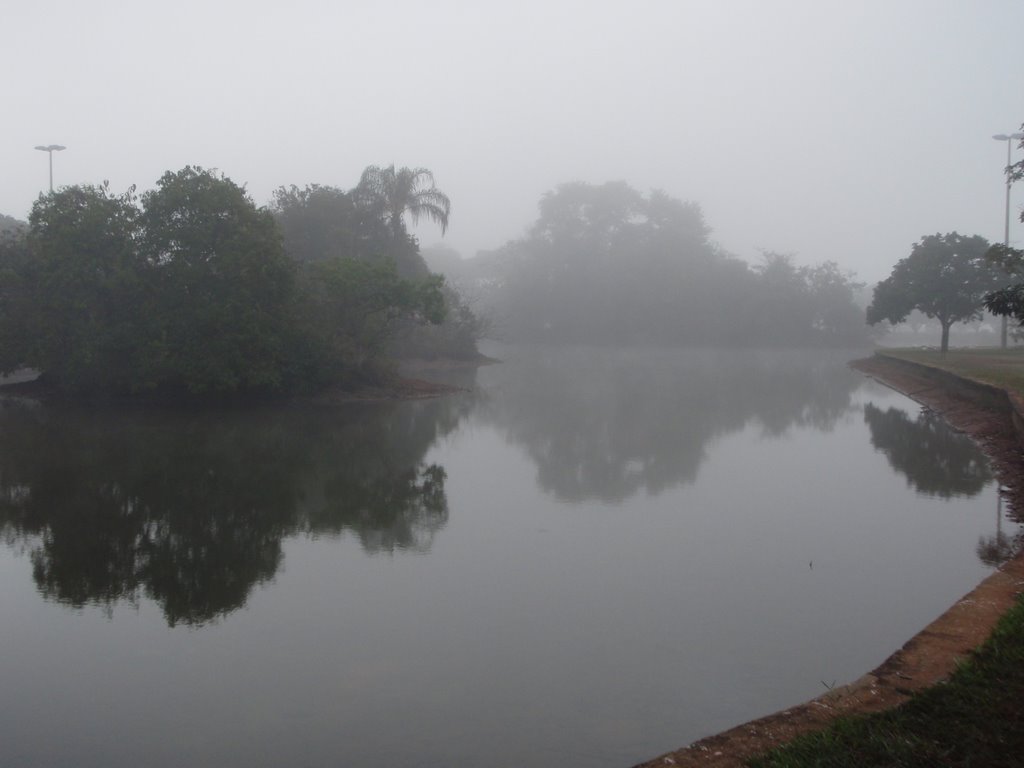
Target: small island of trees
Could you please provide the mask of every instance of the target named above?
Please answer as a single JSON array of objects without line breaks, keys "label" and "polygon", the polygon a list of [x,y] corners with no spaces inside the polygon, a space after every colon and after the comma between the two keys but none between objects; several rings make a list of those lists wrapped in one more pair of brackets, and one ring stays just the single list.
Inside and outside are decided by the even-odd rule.
[{"label": "small island of trees", "polygon": [[[427,269],[403,219],[426,216],[445,229],[451,206],[427,170],[369,167],[353,191],[317,186],[277,190],[272,207],[259,209],[240,186],[214,171],[192,166],[165,174],[150,192],[114,194],[107,185],[67,187],[37,199],[26,228],[11,227],[0,243],[0,368],[7,372],[24,365],[42,371],[48,387],[65,394],[157,395],[163,397],[221,397],[240,394],[279,395],[379,381],[387,371],[383,355],[403,330],[421,324],[442,327],[449,305],[459,309],[459,297]],[[475,338],[449,345],[442,351],[452,357],[475,355]]]}]

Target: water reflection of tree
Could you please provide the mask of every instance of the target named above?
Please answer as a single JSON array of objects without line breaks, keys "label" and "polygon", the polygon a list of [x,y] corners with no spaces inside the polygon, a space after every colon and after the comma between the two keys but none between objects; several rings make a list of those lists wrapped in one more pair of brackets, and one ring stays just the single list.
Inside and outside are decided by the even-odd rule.
[{"label": "water reflection of tree", "polygon": [[452,399],[343,409],[195,415],[100,413],[6,405],[0,412],[0,529],[8,543],[28,550],[38,588],[45,597],[70,605],[136,603],[144,596],[159,603],[169,624],[202,624],[242,607],[254,586],[273,578],[281,563],[283,538],[290,535],[352,532],[369,552],[425,549],[448,518],[444,468],[422,461],[433,440],[454,428],[470,406],[465,399]]},{"label": "water reflection of tree", "polygon": [[513,441],[522,444],[537,466],[540,486],[561,499],[576,501],[591,499],[619,501],[641,490],[656,494],[669,487],[693,482],[706,456],[706,446],[718,436],[739,430],[749,423],[759,423],[766,436],[779,436],[796,425],[828,430],[851,408],[851,396],[860,381],[840,357],[775,351],[771,355],[703,350],[619,350],[586,348],[560,349],[554,352],[537,352],[529,362],[518,362],[501,371],[503,393],[488,408],[489,417],[507,431]]},{"label": "water reflection of tree", "polygon": [[1019,538],[1007,534],[999,530],[996,534],[990,537],[980,536],[976,548],[977,555],[982,562],[992,567],[997,567],[1011,558],[1016,552],[1020,544]]},{"label": "water reflection of tree", "polygon": [[985,457],[969,437],[952,429],[939,415],[929,409],[922,410],[913,420],[902,410],[891,408],[885,411],[869,403],[864,407],[864,418],[870,429],[872,446],[884,453],[893,469],[905,475],[909,483],[920,493],[945,498],[960,496],[967,497],[977,495],[993,477]]}]

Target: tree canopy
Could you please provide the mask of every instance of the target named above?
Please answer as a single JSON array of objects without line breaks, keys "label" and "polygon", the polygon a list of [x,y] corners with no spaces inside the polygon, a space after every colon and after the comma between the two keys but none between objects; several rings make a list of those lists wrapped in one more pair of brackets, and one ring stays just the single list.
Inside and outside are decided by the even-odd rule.
[{"label": "tree canopy", "polygon": [[992,246],[987,255],[988,261],[1008,279],[1011,283],[987,294],[984,300],[985,307],[994,314],[1013,317],[1019,324],[1024,324],[1024,273],[1024,251],[1000,244]]},{"label": "tree canopy", "polygon": [[538,219],[526,235],[484,258],[491,272],[475,277],[500,329],[510,338],[561,342],[786,345],[857,344],[866,336],[855,294],[860,285],[832,262],[815,267],[796,266],[789,255],[766,253],[764,265],[753,269],[715,244],[699,206],[656,190],[644,195],[620,180],[599,185],[577,182],[559,186],[541,198]]},{"label": "tree canopy", "polygon": [[279,391],[284,385],[290,315],[294,292],[294,266],[285,255],[281,237],[269,211],[258,209],[239,186],[227,178],[199,168],[187,167],[176,173],[166,173],[157,183],[157,188],[143,195],[141,243],[151,282],[159,287],[154,293],[155,309],[161,321],[159,343],[148,347],[147,368],[152,378],[147,387],[158,384],[195,393],[244,390]]},{"label": "tree canopy", "polygon": [[24,232],[27,228],[27,224],[13,217],[4,214],[0,214],[0,238],[8,235],[13,236]]},{"label": "tree canopy", "polygon": [[104,186],[67,187],[38,200],[30,214],[30,228],[24,242],[11,242],[4,252],[5,297],[0,309],[5,345],[2,353],[5,371],[26,364],[48,372],[57,385],[84,389],[121,388],[134,375],[133,368],[141,349],[136,319],[146,322],[154,318],[146,302],[144,258],[136,245],[140,221],[133,190],[119,196]]},{"label": "tree canopy", "polygon": [[[347,192],[332,186],[282,187],[275,192],[272,208],[283,233],[286,252],[299,262],[304,281],[311,276],[351,279],[361,274],[375,289],[365,292],[367,298],[391,297],[403,311],[361,313],[345,310],[349,319],[364,318],[350,327],[353,337],[363,339],[375,356],[383,351],[401,357],[473,359],[479,356],[477,342],[485,326],[458,290],[431,274],[415,239],[406,232],[403,218],[393,219],[387,201],[377,196],[368,180],[394,177],[407,182],[380,184],[382,190],[410,189],[409,180],[416,173],[404,168],[397,172],[371,166],[362,176],[361,186]],[[430,306],[425,305],[426,295],[401,287],[400,281],[419,283],[430,295]],[[330,267],[326,264],[339,259],[350,259],[362,263]],[[327,346],[345,345],[335,332]],[[317,310],[329,315],[340,311],[338,306]],[[404,301],[419,295],[415,308]],[[314,290],[314,300],[323,295]]]},{"label": "tree canopy", "polygon": [[[1008,277],[1009,285],[1003,285],[986,296],[985,307],[994,314],[1011,316],[1020,324],[1024,324],[1024,250],[1011,247],[1007,244],[1001,244],[991,247],[988,256],[989,260]],[[1008,185],[1024,179],[1024,159],[1006,168]],[[1024,222],[1024,209],[1019,216],[1019,221]],[[1024,140],[1020,140],[1019,147],[1024,149]]]},{"label": "tree canopy", "polygon": [[[322,187],[279,191],[274,210],[257,207],[242,187],[215,171],[190,166],[164,175],[154,189],[136,197],[134,189],[118,196],[105,185],[67,187],[36,200],[27,232],[0,242],[0,364],[7,372],[22,365],[38,368],[55,388],[70,393],[155,393],[188,397],[226,396],[243,393],[278,394],[379,377],[382,352],[403,323],[437,323],[444,315],[443,279],[430,275],[410,237],[397,244],[385,220],[358,207],[349,193]],[[399,275],[398,262],[415,278]]]},{"label": "tree canopy", "polygon": [[406,234],[404,217],[407,213],[414,224],[418,223],[420,216],[425,217],[440,226],[443,235],[447,228],[450,212],[450,200],[444,193],[437,189],[432,172],[424,168],[403,168],[396,170],[392,165],[387,167],[370,166],[365,169],[354,192],[358,204],[378,213],[387,223],[394,237],[401,238]]},{"label": "tree canopy", "polygon": [[910,255],[897,263],[889,276],[875,287],[872,302],[867,310],[867,322],[872,325],[885,321],[900,323],[916,308],[928,317],[938,320],[942,329],[941,351],[948,351],[950,326],[955,323],[980,318],[985,296],[999,285],[1002,278],[985,258],[989,247],[988,241],[977,235],[968,237],[953,233],[926,236],[914,245]]}]

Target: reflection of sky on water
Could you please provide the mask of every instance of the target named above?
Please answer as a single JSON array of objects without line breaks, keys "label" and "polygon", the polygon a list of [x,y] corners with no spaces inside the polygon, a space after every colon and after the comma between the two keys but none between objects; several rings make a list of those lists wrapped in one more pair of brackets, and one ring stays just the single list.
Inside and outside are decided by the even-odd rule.
[{"label": "reflection of sky on water", "polygon": [[[168,765],[395,764],[493,765],[495,753],[510,765],[622,766],[821,692],[821,680],[845,682],[869,670],[984,576],[977,539],[996,533],[997,492],[989,482],[975,496],[937,493],[917,493],[912,465],[894,469],[885,445],[903,445],[922,430],[917,405],[848,371],[840,358],[699,354],[691,360],[592,350],[517,361],[510,349],[507,363],[479,370],[477,392],[439,400],[351,409],[188,420],[176,425],[152,416],[125,418],[117,427],[96,418],[8,421],[0,434],[0,487],[33,489],[8,494],[0,515],[10,546],[1,548],[0,697],[0,738],[12,759],[34,764]],[[971,451],[925,423],[939,466],[967,468],[973,483],[985,467]],[[108,541],[68,512],[94,514],[115,537]],[[894,437],[865,419],[872,408],[902,430]],[[61,513],[25,502],[49,498],[77,500]],[[200,563],[200,571],[153,569],[158,564]],[[120,585],[89,597],[82,587]],[[99,503],[124,496],[132,505]]]}]

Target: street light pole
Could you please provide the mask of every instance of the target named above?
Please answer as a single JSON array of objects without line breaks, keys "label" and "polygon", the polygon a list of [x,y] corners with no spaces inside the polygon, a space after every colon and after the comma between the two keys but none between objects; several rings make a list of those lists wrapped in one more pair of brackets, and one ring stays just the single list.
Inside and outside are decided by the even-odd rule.
[{"label": "street light pole", "polygon": [[[999,134],[992,136],[994,140],[1006,142],[1007,148],[1006,175],[1005,212],[1004,229],[1004,247],[1009,248],[1010,198],[1012,181],[1010,173],[1012,142],[1024,139],[1024,133],[1019,132],[1011,134]],[[1002,349],[1006,349],[1008,340],[1008,317],[1004,314],[1001,318],[1000,344]]]},{"label": "street light pole", "polygon": [[52,144],[48,145],[39,145],[34,148],[37,150],[48,152],[49,158],[49,189],[52,194],[53,190],[53,152],[65,150],[67,148],[61,145]]}]

